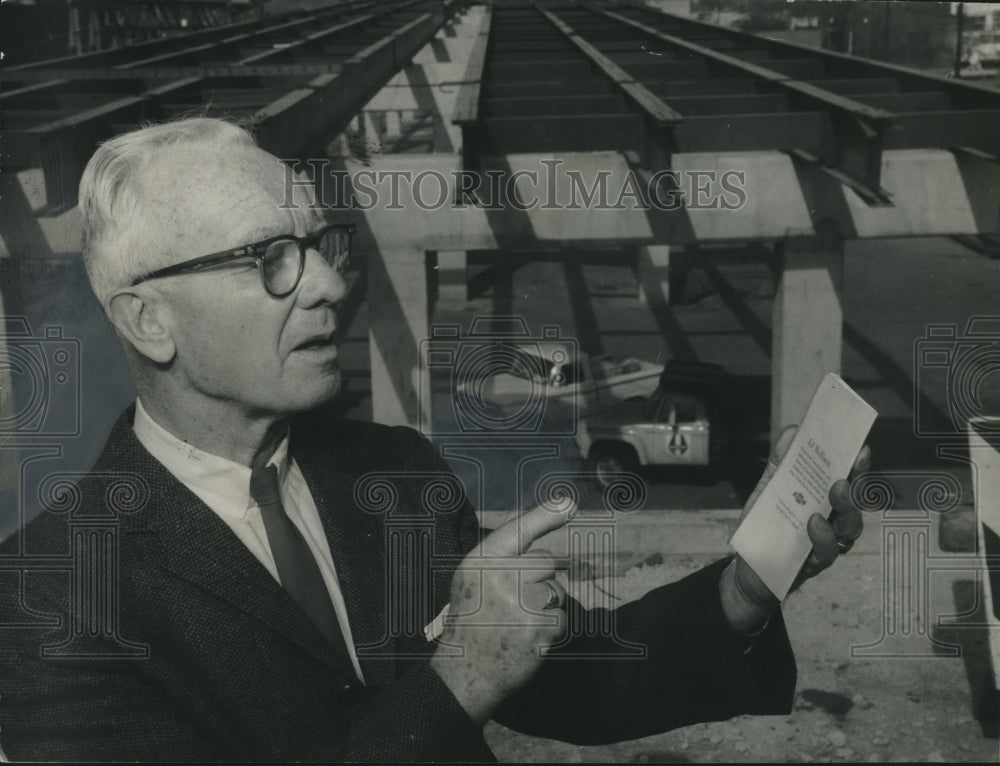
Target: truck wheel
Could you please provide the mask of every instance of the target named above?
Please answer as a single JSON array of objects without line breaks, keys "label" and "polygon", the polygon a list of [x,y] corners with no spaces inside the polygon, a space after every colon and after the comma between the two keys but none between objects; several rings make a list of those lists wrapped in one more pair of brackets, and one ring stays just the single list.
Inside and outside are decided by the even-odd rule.
[{"label": "truck wheel", "polygon": [[616,476],[616,474],[634,472],[638,470],[639,463],[634,451],[628,447],[616,445],[594,447],[588,459],[589,468],[595,475],[595,482],[602,488],[606,487]]}]

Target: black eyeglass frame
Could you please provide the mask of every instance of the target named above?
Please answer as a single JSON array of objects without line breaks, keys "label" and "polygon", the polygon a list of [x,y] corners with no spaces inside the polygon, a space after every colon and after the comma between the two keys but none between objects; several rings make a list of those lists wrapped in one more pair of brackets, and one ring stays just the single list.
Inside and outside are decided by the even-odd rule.
[{"label": "black eyeglass frame", "polygon": [[[349,264],[351,255],[351,239],[356,231],[356,223],[333,223],[325,226],[315,233],[302,237],[289,234],[280,235],[232,249],[204,255],[163,268],[136,278],[132,283],[132,287],[153,279],[189,273],[196,273],[240,258],[252,258],[256,263],[262,284],[269,295],[278,298],[287,296],[297,288],[304,271],[306,251],[310,248],[319,249],[321,239],[332,230],[347,233],[347,253],[342,263],[335,265],[337,272],[342,274]],[[299,262],[297,275],[291,287],[285,292],[275,293],[268,287],[264,272],[263,259],[269,246],[280,241],[295,241],[299,248]]]}]

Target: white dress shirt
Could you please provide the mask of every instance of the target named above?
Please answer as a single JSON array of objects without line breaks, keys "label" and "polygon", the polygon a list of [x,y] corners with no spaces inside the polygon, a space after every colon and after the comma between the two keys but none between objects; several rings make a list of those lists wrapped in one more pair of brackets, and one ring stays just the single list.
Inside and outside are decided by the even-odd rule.
[{"label": "white dress shirt", "polygon": [[[187,487],[224,521],[238,538],[280,584],[280,580],[270,548],[260,510],[249,491],[251,468],[201,450],[179,439],[153,420],[137,399],[133,430],[140,443],[176,478]],[[317,561],[336,613],[358,679],[364,679],[353,643],[345,605],[326,536],[313,498],[296,462],[288,453],[289,438],[287,433],[268,462],[277,468],[281,500],[286,513],[302,534]]]}]

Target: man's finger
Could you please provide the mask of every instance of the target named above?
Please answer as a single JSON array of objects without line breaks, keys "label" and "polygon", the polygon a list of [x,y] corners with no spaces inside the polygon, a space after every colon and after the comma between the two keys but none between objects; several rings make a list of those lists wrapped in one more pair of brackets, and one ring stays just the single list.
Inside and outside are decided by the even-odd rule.
[{"label": "man's finger", "polygon": [[541,548],[532,548],[526,552],[519,558],[520,562],[531,561],[531,569],[522,571],[526,582],[539,582],[553,577],[559,569],[568,569],[569,563],[568,557],[558,557],[551,551]]},{"label": "man's finger", "polygon": [[871,449],[866,443],[860,451],[849,473],[849,479],[853,479],[860,475],[865,473],[869,470],[871,463]]},{"label": "man's finger", "polygon": [[776,468],[790,447],[793,439],[798,430],[798,425],[793,424],[784,427],[779,433],[777,437],[768,462]]},{"label": "man's finger", "polygon": [[521,569],[523,581],[531,583],[550,579],[556,575],[556,563],[552,558],[545,556],[538,556],[533,552],[529,552],[518,558],[519,564],[530,563],[530,568],[526,569]]},{"label": "man's finger", "polygon": [[809,519],[807,525],[807,531],[813,546],[807,564],[814,574],[830,566],[836,559],[839,553],[836,536],[832,525],[819,514],[813,514]]},{"label": "man's finger", "polygon": [[558,558],[554,552],[546,548],[534,547],[524,553],[525,556],[551,559],[554,563]]},{"label": "man's finger", "polygon": [[500,526],[482,540],[480,548],[481,555],[490,556],[516,556],[525,552],[536,539],[565,525],[576,509],[574,504],[556,511],[543,506],[538,507]]},{"label": "man's finger", "polygon": [[833,509],[830,520],[835,529],[837,539],[845,543],[852,543],[861,536],[864,525],[864,521],[860,511],[855,507],[851,499],[850,485],[847,481],[839,480],[832,485],[829,492],[829,499]]}]

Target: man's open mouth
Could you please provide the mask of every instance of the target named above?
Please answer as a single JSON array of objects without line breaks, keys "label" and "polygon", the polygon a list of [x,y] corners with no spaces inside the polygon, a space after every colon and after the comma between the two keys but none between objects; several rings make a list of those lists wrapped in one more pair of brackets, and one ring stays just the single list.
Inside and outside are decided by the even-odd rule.
[{"label": "man's open mouth", "polygon": [[310,350],[327,348],[334,344],[334,337],[332,333],[328,335],[322,336],[312,338],[296,346],[294,350]]}]

